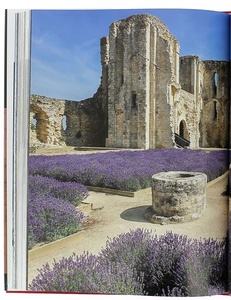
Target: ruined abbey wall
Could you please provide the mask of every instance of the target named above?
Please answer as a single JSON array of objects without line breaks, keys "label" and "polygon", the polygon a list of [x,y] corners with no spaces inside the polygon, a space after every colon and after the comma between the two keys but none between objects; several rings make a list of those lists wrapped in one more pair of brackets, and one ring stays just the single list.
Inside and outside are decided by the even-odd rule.
[{"label": "ruined abbey wall", "polygon": [[218,61],[202,61],[196,56],[189,56],[179,57],[180,46],[177,40],[160,20],[150,15],[135,15],[111,24],[108,37],[103,37],[100,42],[102,73],[100,86],[93,97],[82,101],[76,101],[58,100],[36,95],[31,96],[31,124],[30,139],[31,145],[46,146],[60,146],[64,145],[81,146],[103,146],[121,148],[169,148],[176,147],[175,133],[190,141],[190,148],[207,147],[227,147],[228,145],[230,103],[229,98],[229,63]]},{"label": "ruined abbey wall", "polygon": [[101,101],[100,90],[91,98],[80,102],[74,101],[60,100],[32,94],[30,108],[30,121],[31,125],[30,136],[30,145],[33,145],[37,147],[47,146],[62,146],[66,145],[71,146],[103,146],[105,141],[106,134],[107,134],[105,126],[105,113],[103,110]]},{"label": "ruined abbey wall", "polygon": [[228,147],[229,145],[230,112],[230,104],[229,77],[230,73],[229,68],[229,63],[224,61],[204,61],[205,70],[204,73],[203,102],[203,109],[201,117],[201,126],[202,138],[201,143],[203,147]]}]

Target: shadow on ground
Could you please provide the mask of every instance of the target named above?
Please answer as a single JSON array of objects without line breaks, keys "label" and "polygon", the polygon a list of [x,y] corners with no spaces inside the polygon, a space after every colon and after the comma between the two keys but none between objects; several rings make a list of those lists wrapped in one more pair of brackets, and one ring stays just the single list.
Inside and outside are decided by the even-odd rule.
[{"label": "shadow on ground", "polygon": [[121,218],[128,221],[139,222],[140,222],[150,223],[144,216],[146,209],[151,205],[143,205],[145,206],[140,206],[127,209],[123,211],[120,215]]}]

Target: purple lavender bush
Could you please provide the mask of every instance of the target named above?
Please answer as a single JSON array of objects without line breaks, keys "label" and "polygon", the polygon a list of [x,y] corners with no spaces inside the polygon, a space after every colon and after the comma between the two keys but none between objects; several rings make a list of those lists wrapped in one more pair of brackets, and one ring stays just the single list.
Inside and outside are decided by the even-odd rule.
[{"label": "purple lavender bush", "polygon": [[83,185],[75,182],[62,182],[52,178],[47,178],[40,175],[29,175],[29,192],[28,215],[28,248],[30,249],[37,243],[46,242],[50,242],[75,233],[80,230],[83,219],[83,213],[76,208],[77,205],[88,196],[88,191]]},{"label": "purple lavender bush", "polygon": [[[170,232],[163,236],[158,238],[159,250],[159,265],[161,270],[155,278],[158,283],[158,287],[163,284],[162,292],[163,291],[167,293],[166,286],[170,287],[170,291],[172,291],[176,288],[181,291],[184,296],[201,296],[210,295],[211,292],[222,291],[226,288],[227,280],[227,251],[226,247],[227,245],[226,241],[220,242],[210,238],[209,239],[193,240],[189,239],[185,236],[173,234]],[[166,254],[164,258],[162,257],[161,252]],[[163,251],[167,247],[167,253]]]},{"label": "purple lavender bush", "polygon": [[87,198],[89,194],[89,193],[85,186],[79,183],[75,182],[64,182],[57,180],[53,178],[44,177],[40,175],[30,175],[29,178],[29,188],[30,192],[36,192],[38,195],[43,196],[41,195],[46,196],[45,195],[60,199],[66,200],[73,204],[73,205],[78,206],[80,202]]},{"label": "purple lavender bush", "polygon": [[123,295],[135,294],[140,296],[142,293],[142,278],[138,280],[134,270],[133,270],[126,264],[117,264],[115,261],[107,265],[101,264],[98,257],[87,253],[82,254],[84,255],[77,256],[74,254],[68,258],[64,258],[58,262],[54,261],[52,269],[47,262],[39,272],[38,276],[34,278],[28,288],[33,291],[79,292],[84,293],[101,293]]},{"label": "purple lavender bush", "polygon": [[164,295],[175,296],[199,296],[208,295],[213,290],[224,290],[227,278],[226,274],[227,266],[225,242],[218,242],[212,239],[206,239],[202,241],[190,240],[186,236],[174,234],[169,232],[162,236],[150,236],[150,232],[140,229],[128,233],[120,235],[108,241],[105,248],[101,251],[100,256],[103,263],[114,261],[126,263],[134,268],[138,274],[143,274],[143,282],[144,286],[143,290],[143,294],[148,295],[160,296]]},{"label": "purple lavender bush", "polygon": [[78,210],[75,206],[66,200],[58,199],[51,196],[45,195],[40,196],[35,192],[31,191],[30,193],[28,207],[28,248],[31,249],[36,243],[45,242],[50,242],[61,238],[69,235],[75,233],[80,230],[82,222],[84,216],[82,212]]},{"label": "purple lavender bush", "polygon": [[226,274],[227,265],[226,256],[226,241],[221,242],[211,239],[206,239],[198,241],[189,239],[186,236],[174,234],[168,231],[165,235],[159,237],[144,229],[137,229],[108,240],[105,248],[96,256],[85,254],[78,256],[74,255],[69,258],[64,258],[60,261],[54,263],[52,268],[47,264],[40,270],[38,276],[34,278],[29,287],[31,290],[99,293],[118,294],[165,296],[203,296],[215,293],[221,294],[225,289],[227,279]]},{"label": "purple lavender bush", "polygon": [[199,296],[208,295],[213,290],[224,290],[226,284],[227,276],[226,243],[217,241],[212,239],[204,239],[203,241],[191,240],[185,236],[175,234],[168,232],[162,236],[154,236],[150,238],[150,232],[140,229],[121,235],[107,242],[106,248],[102,250],[100,255],[103,262],[112,261],[122,261],[131,266],[136,270],[138,274],[143,274],[144,279],[143,282],[144,286],[143,291],[144,295],[162,296],[166,295],[171,296]]},{"label": "purple lavender bush", "polygon": [[211,151],[184,149],[151,149],[140,151],[122,151],[81,155],[35,156],[31,156],[29,162],[29,170],[32,175],[38,174],[44,176],[57,179],[61,181],[66,181],[79,182],[87,186],[93,186],[104,187],[123,190],[134,191],[146,188],[151,186],[151,177],[158,172],[171,171],[193,171],[206,173],[209,181],[221,175],[228,169],[229,163],[229,151],[223,150]]},{"label": "purple lavender bush", "polygon": [[121,234],[118,236],[107,240],[105,248],[101,250],[100,255],[101,263],[106,264],[112,262],[123,262],[142,273],[141,269],[143,268],[143,263],[147,254],[148,248],[151,241],[153,237],[150,231],[144,229],[138,228],[136,230]]}]

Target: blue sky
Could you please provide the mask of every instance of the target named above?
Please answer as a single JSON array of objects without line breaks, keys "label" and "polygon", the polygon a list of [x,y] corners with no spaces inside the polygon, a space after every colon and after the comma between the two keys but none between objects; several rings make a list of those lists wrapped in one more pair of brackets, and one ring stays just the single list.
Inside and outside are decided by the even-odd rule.
[{"label": "blue sky", "polygon": [[81,100],[91,97],[96,91],[99,85],[101,73],[100,54],[100,38],[109,34],[109,27],[111,23],[137,13],[149,13],[159,18],[166,24],[170,31],[178,40],[180,44],[180,55],[197,55],[203,60],[229,60],[229,16],[222,13],[202,10],[189,10],[157,9],[153,10],[143,9],[141,10],[135,9],[124,10],[115,9],[113,10],[32,10],[32,40],[31,63],[31,93],[62,99],[73,100]]}]

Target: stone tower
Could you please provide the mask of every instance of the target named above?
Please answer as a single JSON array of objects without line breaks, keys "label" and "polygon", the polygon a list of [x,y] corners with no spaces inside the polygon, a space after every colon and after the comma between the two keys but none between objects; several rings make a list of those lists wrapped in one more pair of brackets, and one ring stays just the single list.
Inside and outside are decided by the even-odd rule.
[{"label": "stone tower", "polygon": [[153,16],[145,14],[143,15],[135,15],[111,24],[110,29],[109,37],[101,40],[102,83],[102,89],[107,92],[104,94],[108,101],[108,135],[106,142],[106,147],[140,148],[146,149],[150,148],[173,147],[174,143],[174,139],[173,116],[174,118],[173,106],[171,102],[171,90],[179,87],[179,45],[177,40],[160,20]]}]

